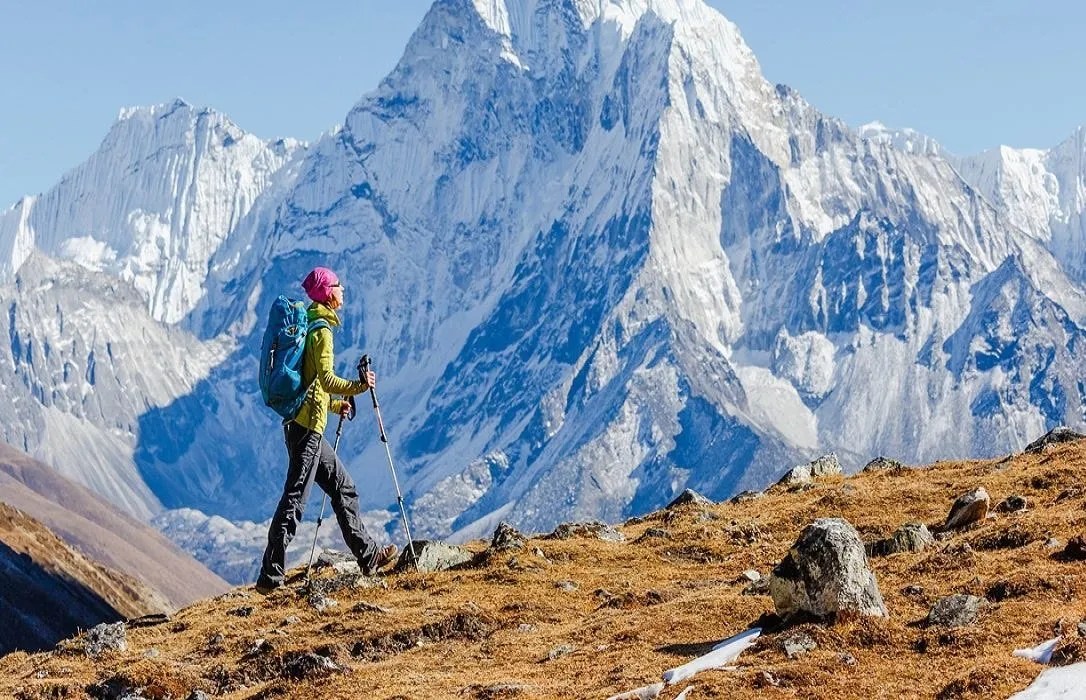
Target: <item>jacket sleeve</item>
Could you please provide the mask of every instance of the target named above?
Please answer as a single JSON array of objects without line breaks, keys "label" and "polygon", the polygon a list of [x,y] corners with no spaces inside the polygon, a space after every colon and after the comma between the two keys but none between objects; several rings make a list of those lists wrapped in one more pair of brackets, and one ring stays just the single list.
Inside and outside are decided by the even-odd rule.
[{"label": "jacket sleeve", "polygon": [[336,375],[333,368],[333,360],[334,350],[331,330],[326,328],[319,328],[313,338],[313,350],[316,354],[317,362],[316,380],[324,390],[330,394],[345,396],[346,395],[356,395],[366,391],[370,388],[365,382],[358,380],[350,380],[342,378]]}]

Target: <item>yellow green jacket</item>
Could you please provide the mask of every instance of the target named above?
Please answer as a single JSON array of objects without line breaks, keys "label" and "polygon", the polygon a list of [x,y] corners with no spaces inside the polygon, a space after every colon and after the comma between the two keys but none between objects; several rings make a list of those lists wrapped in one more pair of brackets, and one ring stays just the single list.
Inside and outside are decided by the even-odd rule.
[{"label": "yellow green jacket", "polygon": [[302,380],[309,387],[305,401],[293,421],[316,432],[323,432],[327,424],[327,412],[339,412],[343,404],[342,400],[332,400],[333,395],[343,396],[360,394],[368,390],[369,386],[364,381],[344,379],[336,375],[333,368],[334,358],[333,336],[332,329],[340,325],[339,317],[333,309],[314,301],[308,308],[307,315],[310,324],[319,319],[327,322],[330,327],[314,329],[307,334],[305,352],[302,364]]}]

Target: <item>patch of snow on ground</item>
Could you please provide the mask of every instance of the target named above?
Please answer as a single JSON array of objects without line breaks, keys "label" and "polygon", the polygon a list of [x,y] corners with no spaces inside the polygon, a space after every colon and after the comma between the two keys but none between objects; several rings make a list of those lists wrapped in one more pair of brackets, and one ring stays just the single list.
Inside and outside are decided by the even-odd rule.
[{"label": "patch of snow on ground", "polygon": [[1009,700],[1076,700],[1084,697],[1084,689],[1086,689],[1086,662],[1082,662],[1067,666],[1049,669],[1040,674],[1036,680],[1026,689],[1012,696]]},{"label": "patch of snow on ground", "polygon": [[664,682],[668,684],[674,684],[686,679],[704,670],[719,668],[735,660],[745,650],[755,643],[761,632],[761,628],[752,628],[730,638],[715,646],[712,651],[681,666],[666,671],[663,675]]},{"label": "patch of snow on ground", "polygon": [[1048,640],[1033,648],[1017,649],[1012,652],[1014,656],[1028,659],[1042,664],[1046,664],[1051,660],[1052,653],[1063,637],[1058,637]]}]

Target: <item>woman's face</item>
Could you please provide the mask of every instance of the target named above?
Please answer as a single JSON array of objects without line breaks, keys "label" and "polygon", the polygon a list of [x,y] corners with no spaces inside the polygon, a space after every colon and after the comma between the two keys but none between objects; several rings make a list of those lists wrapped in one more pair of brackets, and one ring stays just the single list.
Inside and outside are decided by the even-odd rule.
[{"label": "woman's face", "polygon": [[336,284],[331,286],[331,296],[329,300],[329,305],[331,309],[336,310],[343,306],[343,299],[344,289],[341,283]]}]

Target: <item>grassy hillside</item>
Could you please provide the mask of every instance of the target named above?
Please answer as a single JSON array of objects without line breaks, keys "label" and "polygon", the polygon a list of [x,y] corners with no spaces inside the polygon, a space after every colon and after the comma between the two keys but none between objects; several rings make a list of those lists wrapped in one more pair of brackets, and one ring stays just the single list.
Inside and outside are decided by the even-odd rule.
[{"label": "grassy hillside", "polygon": [[[560,539],[534,536],[519,550],[495,551],[463,569],[427,574],[385,574],[375,587],[325,568],[314,577],[321,596],[296,584],[264,598],[247,587],[188,607],[160,625],[129,628],[127,649],[91,659],[82,654],[78,638],[48,654],[11,654],[0,660],[0,695],[27,698],[82,697],[88,688],[139,689],[145,698],[186,698],[194,689],[229,698],[603,698],[658,681],[663,672],[707,652],[714,644],[757,624],[766,632],[726,670],[709,670],[662,690],[660,698],[719,698],[1001,698],[1027,686],[1043,668],[1011,653],[1065,633],[1057,658],[1064,662],[1080,660],[1083,647],[1076,625],[1086,617],[1086,563],[1063,554],[1069,542],[1086,531],[1086,441],[991,461],[942,463],[924,468],[890,468],[848,477],[826,477],[796,491],[777,486],[761,497],[738,503],[677,506],[619,526],[625,542],[605,541],[589,535]],[[991,495],[993,510],[983,522],[938,537],[929,550],[870,559],[891,617],[782,624],[768,595],[748,588],[747,569],[768,575],[807,525],[819,517],[846,517],[868,542],[886,537],[905,522],[942,524],[955,497],[980,485]],[[960,592],[986,599],[977,623],[953,629],[924,623],[936,600]],[[782,646],[805,636],[818,646],[789,659]],[[996,512],[995,506],[1011,494],[1027,499],[1022,512]],[[481,554],[490,543],[479,541],[468,546]]]}]

